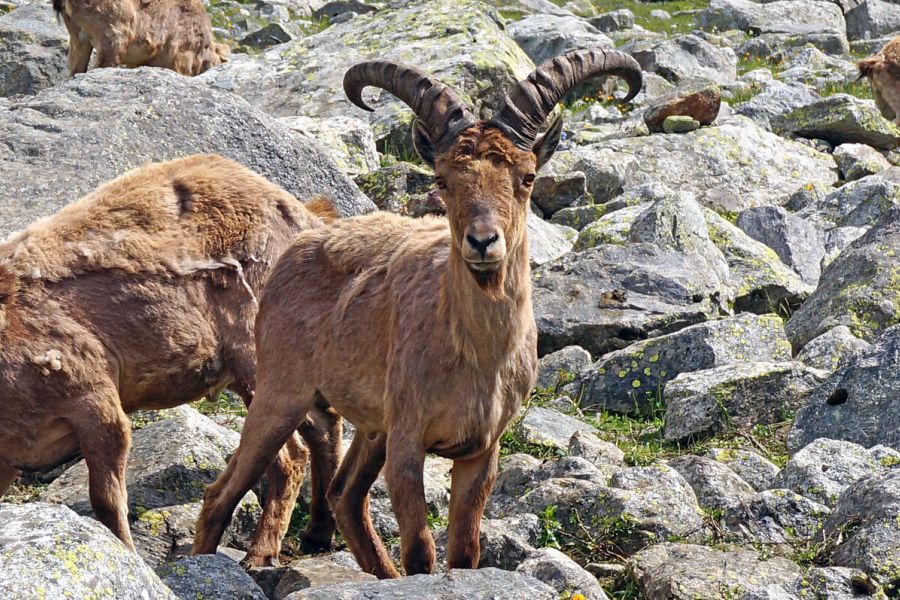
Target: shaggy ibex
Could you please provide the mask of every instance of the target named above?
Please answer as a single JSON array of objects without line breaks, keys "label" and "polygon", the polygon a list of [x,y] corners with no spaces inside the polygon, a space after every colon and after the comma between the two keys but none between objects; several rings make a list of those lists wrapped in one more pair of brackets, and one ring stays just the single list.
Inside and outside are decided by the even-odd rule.
[{"label": "shaggy ibex", "polygon": [[[257,310],[256,298],[276,259],[298,231],[323,225],[321,219],[284,190],[234,162],[218,156],[202,155],[145,166],[128,173],[0,243],[0,497],[20,471],[52,467],[82,453],[89,469],[90,500],[96,516],[131,548],[124,472],[130,441],[129,413],[139,409],[160,409],[185,403],[230,386],[249,404],[255,388],[255,351],[252,329]],[[269,471],[269,490],[263,518],[247,560],[258,565],[274,558],[290,517],[308,452],[290,431]],[[300,429],[312,450],[315,526],[308,531],[311,543],[329,544],[334,526],[324,493],[336,470],[340,422],[337,416],[316,409]]]},{"label": "shaggy ibex", "polygon": [[383,213],[339,221],[324,229],[301,233],[277,264],[263,291],[257,329],[259,386],[238,449],[220,479],[208,487],[194,543],[194,553],[212,553],[239,499],[255,482],[284,441],[313,406],[326,402],[359,428],[327,494],[339,528],[363,570],[382,578],[399,576],[367,516],[367,492],[384,464],[387,485],[400,529],[403,566],[407,574],[431,572],[435,558],[423,490],[423,463],[426,452],[453,459],[448,558],[450,567],[478,567],[480,518],[495,478],[500,434],[533,384],[537,359],[525,221],[535,172],[552,156],[560,137],[561,121],[557,118],[543,136],[537,133],[559,100],[586,78],[613,73],[627,80],[630,100],[641,89],[641,68],[631,57],[611,50],[579,50],[546,62],[511,90],[491,121],[479,121],[451,89],[417,69],[379,61],[358,64],[345,73],[344,86],[348,97],[363,109],[362,88],[380,86],[405,102],[417,113],[413,136],[420,156],[433,166],[449,217],[416,220]]},{"label": "shaggy ibex", "polygon": [[53,7],[63,19],[70,35],[68,55],[69,76],[86,72],[94,49],[98,52],[97,67],[114,67],[122,65],[131,67],[152,66],[172,69],[183,75],[197,75],[226,61],[229,51],[226,45],[214,42],[209,18],[201,0],[53,0]]},{"label": "shaggy ibex", "polygon": [[871,57],[859,61],[858,66],[860,78],[867,77],[873,90],[875,102],[885,119],[893,121],[900,126],[900,36],[894,38],[878,53]]}]

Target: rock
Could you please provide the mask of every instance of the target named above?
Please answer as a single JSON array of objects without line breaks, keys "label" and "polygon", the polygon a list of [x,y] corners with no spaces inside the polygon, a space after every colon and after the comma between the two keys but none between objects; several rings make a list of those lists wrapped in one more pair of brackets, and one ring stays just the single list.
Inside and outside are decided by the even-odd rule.
[{"label": "rock", "polygon": [[516,568],[516,572],[532,577],[546,584],[555,590],[559,595],[568,594],[570,599],[579,594],[587,600],[609,600],[594,576],[580,567],[576,562],[558,550],[551,548],[543,548],[536,551]]},{"label": "rock", "polygon": [[509,24],[507,30],[510,35],[536,65],[573,49],[582,48],[613,48],[613,42],[587,21],[574,16],[559,16],[541,14],[527,17]]},{"label": "rock", "polygon": [[683,455],[669,461],[669,466],[678,471],[691,486],[697,497],[700,506],[709,509],[723,509],[729,505],[747,500],[754,495],[754,489],[734,472],[723,464],[709,458],[690,455]]},{"label": "rock", "polygon": [[482,521],[480,540],[481,554],[478,568],[494,567],[506,570],[513,570],[535,551],[533,545],[538,544],[541,531],[540,522],[537,516],[529,514],[524,514],[498,519],[487,519]]},{"label": "rock", "polygon": [[623,208],[616,202],[611,202],[604,204],[593,204],[564,208],[554,213],[550,221],[553,223],[567,226],[579,231],[602,217],[609,212]]},{"label": "rock", "polygon": [[790,359],[790,349],[783,332],[781,321],[777,317],[742,314],[735,317],[694,325],[670,334],[637,342],[626,348],[606,355],[590,367],[580,382],[582,406],[599,408],[616,412],[632,412],[646,410],[660,402],[659,392],[682,372],[690,372],[724,365],[757,361],[782,361]]},{"label": "rock", "polygon": [[781,207],[757,207],[745,209],[738,216],[736,225],[752,238],[766,245],[774,251],[784,264],[790,267],[799,274],[805,283],[815,285],[818,281],[820,273],[820,262],[825,252],[823,235],[818,229],[807,221],[790,213]]},{"label": "rock", "polygon": [[238,42],[243,47],[247,47],[256,50],[261,50],[266,48],[293,40],[295,37],[282,23],[270,23],[259,29],[248,34]]},{"label": "rock", "polygon": [[294,592],[310,588],[350,582],[367,582],[376,580],[375,576],[361,571],[357,568],[353,568],[336,563],[328,558],[314,557],[308,557],[296,560],[286,567],[274,591],[273,600],[282,600]]},{"label": "rock", "polygon": [[651,132],[658,132],[663,131],[663,123],[669,116],[688,116],[702,125],[710,125],[718,115],[721,101],[720,90],[715,84],[701,80],[688,80],[673,90],[651,100],[643,114],[644,121]]},{"label": "rock", "polygon": [[712,0],[709,7],[701,12],[698,16],[697,22],[700,27],[707,29],[752,31],[756,35],[772,33],[806,34],[810,33],[833,32],[844,34],[846,25],[842,11],[831,2],[815,0],[795,0],[758,3],[747,0]]},{"label": "rock", "polygon": [[588,20],[593,27],[602,32],[622,31],[634,27],[635,21],[635,17],[631,10],[625,9],[618,9],[593,17]]},{"label": "rock", "polygon": [[486,0],[486,4],[498,8],[506,16],[512,20],[518,20],[525,16],[533,14],[547,14],[557,16],[567,16],[573,13],[555,4],[549,0]]},{"label": "rock", "polygon": [[900,270],[900,258],[891,250],[900,246],[900,207],[895,206],[884,213],[867,233],[852,243],[823,271],[820,284],[812,295],[793,315],[786,325],[787,334],[795,348],[801,348],[811,340],[836,325],[847,325],[856,336],[871,342],[886,328],[900,322],[900,309],[897,304],[900,297],[900,282],[897,275]]},{"label": "rock", "polygon": [[833,507],[844,490],[855,482],[863,478],[879,474],[900,464],[900,453],[881,447],[876,447],[870,450],[850,442],[820,438],[814,441],[804,447],[792,456],[773,482],[773,487],[786,488],[822,504]]},{"label": "rock", "polygon": [[844,362],[868,348],[870,344],[854,336],[848,327],[842,325],[833,328],[810,341],[797,356],[797,360],[811,367],[824,370],[829,372],[833,372],[840,368]]},{"label": "rock", "polygon": [[768,81],[762,85],[761,91],[749,100],[735,105],[734,109],[737,114],[745,116],[751,119],[762,128],[772,131],[771,121],[777,118],[818,101],[821,97],[810,86],[798,82],[786,83],[779,81]]},{"label": "rock", "polygon": [[577,146],[565,151],[557,152],[548,165],[547,170],[552,174],[582,172],[585,177],[585,187],[590,199],[597,203],[604,203],[622,194],[626,178],[635,166],[634,158],[629,156],[620,156],[610,149],[598,147],[583,147]]},{"label": "rock", "polygon": [[[357,176],[355,180],[361,189],[375,204],[380,209],[403,214],[412,214],[416,203],[415,198],[423,196],[433,188],[434,173],[423,167],[407,162],[397,162],[397,163],[382,167],[368,173]],[[443,207],[444,213],[447,207]]]},{"label": "rock", "polygon": [[[559,151],[550,164],[557,173],[571,168],[586,172],[588,191],[595,189],[596,180],[592,172],[602,173],[617,172],[617,177],[607,177],[605,198],[592,191],[596,202],[601,202],[618,194],[616,188],[627,191],[646,184],[660,184],[675,190],[693,193],[700,203],[721,212],[735,213],[749,207],[781,204],[789,196],[809,182],[831,185],[837,181],[837,168],[832,158],[803,145],[765,131],[746,118],[736,116],[714,127],[705,127],[684,135],[659,135],[609,140],[579,148],[575,151]],[[592,159],[600,165],[592,169],[584,168],[584,164]]]},{"label": "rock", "polygon": [[696,130],[701,126],[700,122],[689,116],[673,115],[666,118],[663,123],[663,131],[668,134],[688,133]]},{"label": "rock", "polygon": [[56,22],[50,4],[36,3],[24,5],[0,17],[0,96],[11,96],[19,94],[33,94],[45,88],[64,82],[68,76],[67,60],[68,34],[63,26]]},{"label": "rock", "polygon": [[496,108],[510,86],[527,75],[534,67],[526,55],[502,29],[502,23],[494,11],[478,0],[417,0],[411,2],[395,3],[382,10],[360,16],[348,22],[333,25],[323,32],[274,47],[253,57],[236,57],[228,63],[203,75],[201,79],[214,87],[235,92],[263,110],[277,116],[305,116],[318,117],[351,116],[363,119],[372,125],[377,140],[412,154],[409,130],[413,115],[407,106],[385,91],[368,90],[365,101],[376,110],[368,113],[353,106],[343,93],[342,78],[349,67],[361,61],[375,59],[409,63],[433,75],[451,87],[471,106]]},{"label": "rock", "polygon": [[[824,196],[816,199],[805,206],[797,215],[801,219],[809,222],[831,234],[833,228],[846,227],[871,227],[882,214],[893,205],[900,205],[900,184],[887,178],[894,172],[900,172],[899,168],[891,168],[878,175],[868,176],[846,184]],[[857,235],[839,248],[838,252],[848,245]]]},{"label": "rock", "polygon": [[662,20],[666,21],[671,19],[672,17],[669,12],[660,9],[650,10],[649,17],[655,19]]},{"label": "rock", "polygon": [[757,491],[761,491],[771,488],[775,477],[780,470],[777,466],[760,455],[750,451],[738,449],[729,449],[711,448],[706,456],[720,463],[724,464],[749,484]]},{"label": "rock", "polygon": [[834,539],[839,543],[831,552],[830,558],[833,565],[860,569],[893,592],[897,590],[900,560],[900,527],[897,522],[897,516],[900,512],[900,469],[892,469],[882,474],[863,479],[850,486],[841,496],[836,506],[824,525],[823,533],[827,539]]},{"label": "rock", "polygon": [[[163,420],[152,423],[134,432],[126,470],[130,527],[138,553],[152,566],[156,566],[189,549],[193,540],[195,522],[200,512],[204,488],[216,480],[239,443],[239,434],[215,424],[192,408],[181,406],[166,412]],[[83,515],[92,515],[88,492],[88,469],[83,459],[64,473],[43,491],[40,500],[63,504]],[[246,548],[261,512],[254,493],[248,492],[235,514],[232,525],[226,533],[225,540]]]},{"label": "rock", "polygon": [[182,600],[194,600],[200,598],[228,598],[236,600],[268,600],[263,591],[245,571],[242,567],[230,559],[216,555],[197,555],[182,558],[176,561],[166,563],[157,568],[157,572],[164,583]]},{"label": "rock", "polygon": [[594,429],[589,425],[558,411],[538,406],[534,406],[526,409],[517,427],[520,434],[525,441],[532,444],[565,450],[568,448],[570,438],[577,432],[593,434]]},{"label": "rock", "polygon": [[833,600],[850,600],[861,597],[872,597],[877,598],[884,597],[884,591],[861,570],[843,567],[812,567],[804,576],[801,582],[797,586],[799,593],[803,596]]},{"label": "rock", "polygon": [[741,361],[712,369],[683,373],[666,384],[663,393],[666,409],[665,439],[676,441],[707,436],[724,430],[749,428],[757,424],[769,424],[782,422],[788,419],[801,407],[817,385],[826,377],[827,373],[803,366],[801,363],[789,362],[778,363]]},{"label": "rock", "polygon": [[864,144],[855,144],[849,143],[839,145],[834,151],[833,155],[846,181],[852,181],[868,175],[874,174],[889,168],[891,165],[883,155],[871,147]]},{"label": "rock", "polygon": [[326,18],[332,20],[341,15],[352,11],[358,15],[370,13],[375,11],[376,7],[357,0],[334,0],[328,2],[313,12],[313,18],[318,19]]},{"label": "rock", "polygon": [[714,46],[695,35],[685,35],[662,41],[623,47],[638,61],[643,70],[659,74],[670,82],[677,83],[687,79],[704,78],[721,85],[732,83],[736,78],[736,70],[737,60],[733,51],[729,48],[721,48]]},{"label": "rock", "polygon": [[900,31],[900,14],[897,10],[897,4],[892,0],[861,0],[857,6],[846,12],[847,34],[851,41],[890,35]]},{"label": "rock", "polygon": [[569,440],[568,455],[586,459],[596,466],[601,467],[605,465],[624,466],[624,454],[615,444],[601,440],[595,434],[576,431]]},{"label": "rock", "polygon": [[795,452],[819,438],[850,441],[866,447],[882,444],[900,451],[900,429],[896,425],[900,420],[900,405],[896,402],[900,381],[900,327],[891,327],[877,341],[845,363],[813,392],[807,405],[798,412],[794,425],[787,438],[788,448]]},{"label": "rock", "polygon": [[791,544],[813,540],[831,510],[827,507],[786,489],[774,489],[764,491],[725,508],[721,523],[733,538],[771,549],[789,552]]},{"label": "rock", "polygon": [[884,119],[874,104],[846,94],[835,94],[794,110],[786,114],[771,119],[772,130],[781,133],[789,133],[804,137],[824,139],[834,145],[846,143],[861,143],[880,149],[890,150],[900,144],[900,127]]},{"label": "rock", "polygon": [[635,556],[632,560],[633,570],[642,591],[642,598],[649,600],[718,600],[724,597],[736,597],[753,588],[776,584],[791,585],[801,577],[802,571],[794,562],[778,557],[761,561],[756,552],[742,549],[720,550],[698,545],[666,543],[648,548]]},{"label": "rock", "polygon": [[38,502],[20,505],[0,504],[0,595],[5,598],[96,598],[128,600],[176,600],[175,596],[138,555],[130,551],[104,526],[93,520],[79,516],[67,507]]},{"label": "rock", "polygon": [[587,193],[585,173],[579,171],[574,171],[562,174],[540,174],[535,178],[531,199],[541,210],[545,218],[550,219],[552,215],[560,210],[571,206],[583,198]]},{"label": "rock", "polygon": [[352,177],[374,171],[381,167],[373,135],[367,123],[352,117],[313,118],[309,117],[287,117],[279,119],[285,126],[314,140],[325,150],[341,171]]},{"label": "rock", "polygon": [[406,598],[440,598],[444,600],[475,600],[488,597],[498,600],[519,600],[524,597],[533,600],[556,600],[557,594],[553,589],[531,577],[517,573],[504,571],[493,568],[474,570],[457,569],[445,574],[423,575],[370,582],[333,584],[296,592],[288,596],[285,600],[382,600]]},{"label": "rock", "polygon": [[206,87],[199,82],[164,69],[143,68],[139,69],[96,69],[63,85],[42,91],[34,97],[11,101],[10,110],[0,110],[0,145],[4,148],[0,162],[0,179],[5,183],[0,193],[0,236],[22,228],[37,218],[53,213],[67,203],[91,191],[100,184],[146,161],[167,160],[198,151],[218,152],[257,171],[304,201],[319,194],[330,197],[343,216],[370,211],[373,206],[337,168],[317,144],[298,137],[271,118],[248,106],[244,101]]},{"label": "rock", "polygon": [[529,249],[529,255],[532,268],[552,261],[568,253],[572,248],[577,232],[570,228],[545,221],[536,215],[529,211],[526,218],[526,225],[528,233]]},{"label": "rock", "polygon": [[542,357],[539,362],[539,369],[535,387],[554,390],[563,385],[570,382],[575,375],[592,362],[591,355],[581,347],[575,346],[569,346]]}]

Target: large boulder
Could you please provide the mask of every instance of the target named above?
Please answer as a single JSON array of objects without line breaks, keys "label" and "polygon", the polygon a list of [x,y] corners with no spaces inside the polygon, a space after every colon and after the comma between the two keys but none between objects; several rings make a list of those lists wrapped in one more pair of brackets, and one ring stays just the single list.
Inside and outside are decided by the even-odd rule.
[{"label": "large boulder", "polygon": [[847,34],[851,40],[861,40],[892,35],[900,30],[900,11],[895,0],[857,0],[856,5],[846,12]]},{"label": "large boulder", "polygon": [[846,143],[862,143],[881,149],[889,150],[900,144],[900,127],[884,119],[873,102],[861,100],[848,94],[835,94],[771,119],[772,129],[780,133],[790,133],[802,137],[823,139],[834,145]]},{"label": "large boulder", "polygon": [[757,491],[761,491],[770,488],[775,477],[779,471],[778,467],[770,461],[756,453],[748,450],[725,448],[711,448],[706,456],[726,466],[733,471]]},{"label": "large boulder", "polygon": [[795,348],[801,348],[811,340],[838,325],[849,326],[853,334],[867,341],[873,341],[884,329],[900,322],[900,254],[896,251],[900,246],[900,205],[885,211],[867,233],[852,243],[823,271],[820,285],[810,297],[792,316],[786,326],[788,336]]},{"label": "large boulder", "polygon": [[525,52],[534,63],[538,64],[573,49],[584,48],[613,48],[613,42],[588,22],[575,16],[557,16],[542,14],[532,16],[510,23],[507,28],[508,33]]},{"label": "large boulder", "polygon": [[900,404],[897,400],[900,389],[900,325],[889,329],[871,346],[857,354],[810,394],[808,403],[799,411],[787,441],[789,448],[796,451],[819,438],[851,441],[866,447],[882,444],[900,450]]},{"label": "large boulder", "polygon": [[814,225],[780,207],[756,207],[742,211],[735,224],[754,239],[771,247],[784,264],[790,267],[801,276],[804,282],[814,285],[818,282],[820,274],[820,262],[825,252],[823,235]]},{"label": "large boulder", "polygon": [[812,540],[819,530],[830,511],[828,507],[789,490],[781,489],[773,489],[764,491],[725,508],[722,520],[723,527],[736,539],[752,542],[766,548],[789,550],[792,543]]},{"label": "large boulder", "polygon": [[10,96],[20,94],[33,94],[40,90],[62,82],[68,75],[67,61],[68,35],[64,27],[57,23],[50,3],[35,3],[24,5],[7,14],[0,16],[0,96]]},{"label": "large boulder", "polygon": [[705,78],[721,85],[732,84],[736,78],[737,59],[732,49],[714,46],[697,35],[685,35],[657,42],[638,43],[624,48],[638,61],[643,70],[657,74],[669,81],[675,83],[694,78]]},{"label": "large boulder", "polygon": [[[177,555],[187,553],[192,542],[195,522],[200,513],[205,486],[213,482],[224,469],[239,440],[239,433],[220,426],[190,407],[182,406],[165,412],[163,418],[134,432],[126,472],[130,525],[137,550],[151,565],[156,566]],[[65,504],[80,514],[92,515],[88,491],[88,468],[82,460],[53,481],[41,495],[43,501]],[[248,492],[235,514],[234,523],[226,533],[225,541],[246,547],[261,511],[254,493]]]},{"label": "large boulder", "polygon": [[156,570],[164,583],[182,600],[194,600],[208,598],[228,598],[232,600],[268,600],[261,589],[239,564],[224,556],[217,555],[199,555],[187,557],[160,566]]},{"label": "large boulder", "polygon": [[804,34],[830,32],[843,34],[846,26],[844,17],[840,8],[831,2],[819,0],[785,0],[761,3],[745,0],[711,0],[709,7],[698,15],[698,25],[706,29],[716,29],[723,31],[735,29],[752,32],[756,35],[772,33]]},{"label": "large boulder", "polygon": [[821,97],[807,84],[796,82],[786,83],[775,80],[770,80],[762,84],[759,92],[747,101],[739,103],[734,106],[735,113],[750,118],[761,127],[767,130],[772,131],[771,121],[783,115],[816,102]]},{"label": "large boulder", "polygon": [[366,94],[366,102],[377,110],[370,114],[352,106],[343,91],[342,78],[349,67],[363,60],[391,60],[413,65],[434,75],[457,91],[463,100],[475,107],[496,108],[509,86],[528,75],[534,64],[503,29],[502,21],[495,12],[479,0],[416,0],[408,3],[395,3],[388,8],[333,25],[321,33],[276,46],[253,57],[236,57],[227,64],[207,72],[200,77],[215,87],[235,92],[257,107],[279,116],[300,115],[318,117],[348,115],[368,120],[374,127],[377,139],[381,140],[392,134],[390,145],[409,150],[409,128],[413,115],[407,106],[385,91],[372,90]]},{"label": "large boulder", "polygon": [[559,597],[554,589],[527,575],[491,568],[474,570],[453,570],[446,574],[423,575],[370,582],[356,582],[328,585],[296,592],[287,596],[284,600],[387,600],[405,598],[440,598],[444,600],[477,600],[488,597],[497,600],[519,600],[524,597],[533,600],[555,600]]},{"label": "large boulder", "polygon": [[691,486],[697,497],[700,507],[708,509],[722,509],[731,504],[749,499],[754,493],[753,487],[721,462],[705,457],[690,455],[682,455],[668,462],[669,466],[678,471]]},{"label": "large boulder", "polygon": [[141,558],[126,548],[106,527],[95,521],[78,515],[67,507],[42,503],[31,503],[22,505],[0,504],[0,598],[40,598],[48,600],[62,600],[68,598],[90,598],[100,600],[173,600],[177,598]]},{"label": "large boulder", "polygon": [[331,198],[343,215],[372,211],[374,205],[346,178],[315,142],[295,135],[272,118],[250,107],[245,101],[168,70],[145,68],[131,70],[98,68],[63,85],[44,90],[34,97],[11,101],[7,110],[0,110],[0,212],[0,236],[22,228],[37,218],[52,213],[104,182],[146,162],[172,159],[199,151],[219,153],[250,167],[304,201],[320,194]]},{"label": "large boulder", "polygon": [[758,316],[745,313],[732,318],[717,320],[691,326],[670,334],[637,342],[621,350],[610,353],[586,369],[578,385],[582,406],[621,412],[640,412],[659,405],[665,385],[682,373],[749,361],[782,361],[790,359],[790,348],[784,335],[781,319],[773,315]]}]

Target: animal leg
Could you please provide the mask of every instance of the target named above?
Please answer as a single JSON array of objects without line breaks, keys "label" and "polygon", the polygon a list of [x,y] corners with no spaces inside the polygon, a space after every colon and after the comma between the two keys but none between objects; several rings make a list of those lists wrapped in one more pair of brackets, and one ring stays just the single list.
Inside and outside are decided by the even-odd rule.
[{"label": "animal leg", "polygon": [[122,410],[115,392],[109,392],[109,401],[102,403],[91,401],[92,410],[83,421],[79,419],[72,423],[89,472],[89,492],[91,505],[98,520],[105,525],[130,549],[134,549],[128,521],[127,491],[125,474],[131,434],[130,421]]},{"label": "animal leg", "polygon": [[425,451],[421,443],[421,436],[417,434],[400,433],[395,430],[388,433],[385,477],[391,501],[400,528],[402,562],[406,576],[432,572],[435,560],[435,547],[427,522],[427,509],[424,491],[423,475]]},{"label": "animal leg", "polygon": [[98,49],[98,53],[97,68],[110,68],[119,66],[127,52],[127,37],[123,36],[112,31],[108,31],[104,37],[101,45]]},{"label": "animal leg", "polygon": [[82,39],[82,31],[77,25],[64,15],[64,21],[69,33],[68,68],[70,77],[87,71],[93,49],[91,42],[87,39]]},{"label": "animal leg", "polygon": [[341,533],[363,571],[376,575],[380,579],[399,577],[399,573],[392,563],[372,524],[368,509],[368,492],[378,475],[385,461],[386,438],[383,434],[370,438],[368,433],[357,432],[328,491],[328,499]]},{"label": "animal leg", "polygon": [[495,445],[479,456],[469,460],[457,460],[453,463],[449,519],[448,562],[449,568],[474,569],[478,567],[480,556],[480,526],[484,508],[496,478],[499,450],[499,445]]},{"label": "animal leg", "polygon": [[305,553],[330,549],[335,529],[335,521],[326,498],[329,487],[337,471],[340,460],[342,429],[341,417],[330,407],[317,406],[301,426],[300,431],[312,455],[310,472],[312,493],[310,510],[311,518],[307,527],[301,536],[301,546]]},{"label": "animal leg", "polygon": [[301,397],[309,398],[305,403],[280,389],[280,385],[276,383],[271,388],[262,382],[252,402],[242,433],[240,444],[225,470],[214,483],[207,487],[204,497],[204,505],[197,523],[192,553],[197,554],[214,553],[224,531],[238,502],[271,464],[279,451],[299,426],[313,402],[314,395],[311,390]]},{"label": "animal leg", "polygon": [[3,462],[0,462],[0,497],[1,499],[13,482],[20,474],[19,470]]}]

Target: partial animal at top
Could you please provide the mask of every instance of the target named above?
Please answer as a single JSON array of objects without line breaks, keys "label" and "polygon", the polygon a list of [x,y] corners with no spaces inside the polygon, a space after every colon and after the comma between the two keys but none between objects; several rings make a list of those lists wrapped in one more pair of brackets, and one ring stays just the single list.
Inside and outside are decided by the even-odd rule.
[{"label": "partial animal at top", "polygon": [[881,51],[874,55],[858,62],[858,67],[860,78],[867,78],[872,88],[875,101],[884,118],[900,125],[900,36],[894,38],[884,46]]}]

